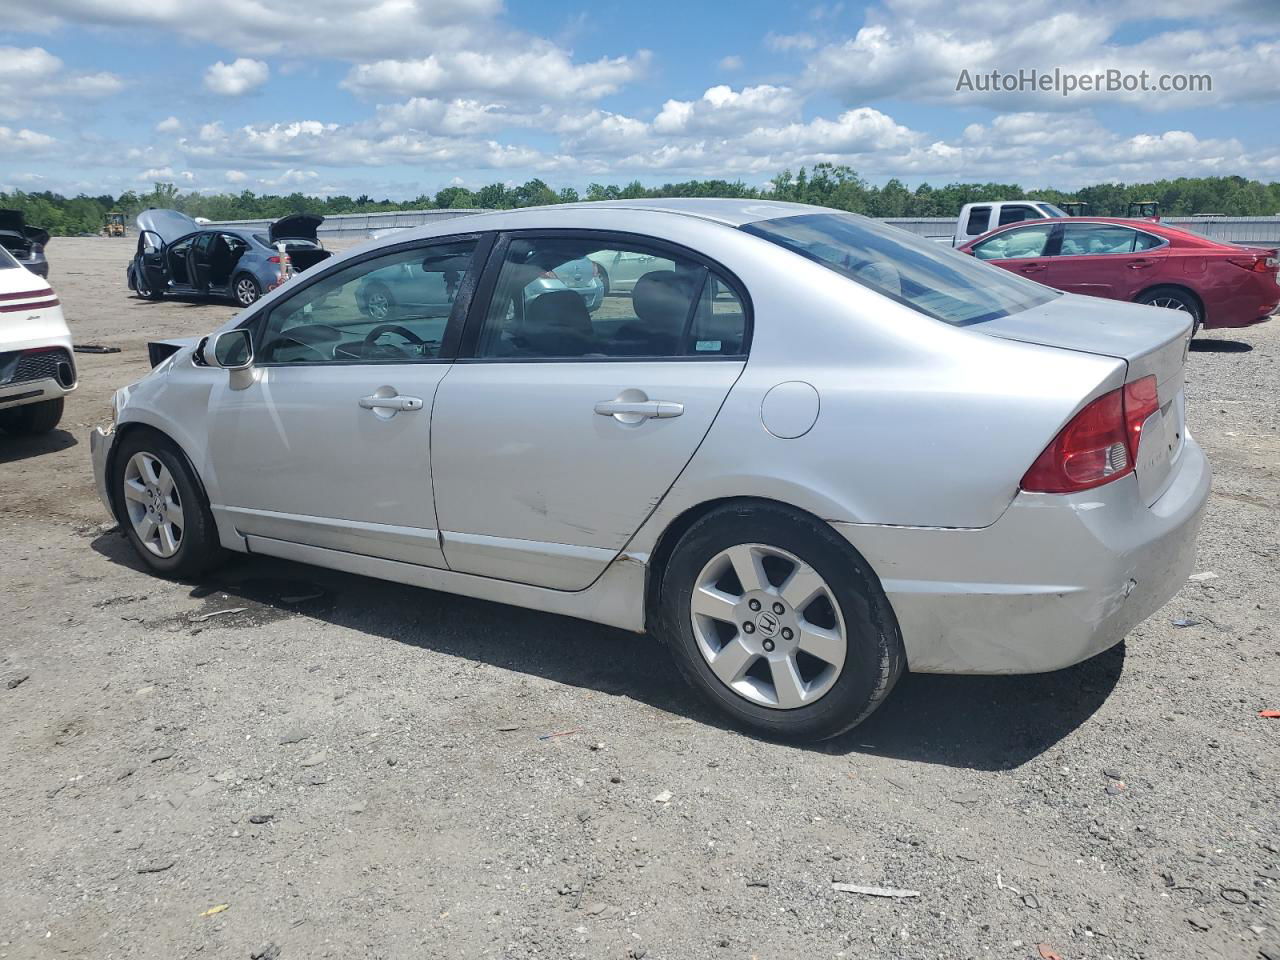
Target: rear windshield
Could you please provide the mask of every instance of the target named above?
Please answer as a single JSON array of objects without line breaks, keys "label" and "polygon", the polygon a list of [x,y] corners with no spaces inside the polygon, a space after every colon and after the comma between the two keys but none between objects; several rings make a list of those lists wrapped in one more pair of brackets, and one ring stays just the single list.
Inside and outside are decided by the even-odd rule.
[{"label": "rear windshield", "polygon": [[1004,317],[1045,303],[1061,294],[981,262],[940,243],[915,236],[899,228],[853,214],[821,213],[774,219],[745,225],[740,229],[778,245],[930,317],[955,325],[966,325]]}]

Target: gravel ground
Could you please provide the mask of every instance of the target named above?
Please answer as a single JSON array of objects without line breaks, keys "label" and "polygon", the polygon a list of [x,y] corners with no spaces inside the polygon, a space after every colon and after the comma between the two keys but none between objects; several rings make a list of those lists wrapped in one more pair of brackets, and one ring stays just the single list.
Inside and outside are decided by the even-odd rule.
[{"label": "gravel ground", "polygon": [[[1215,488],[1201,536],[1198,579],[1117,649],[1066,672],[1027,678],[906,677],[884,709],[852,734],[814,749],[774,745],[726,729],[682,687],[666,656],[649,641],[585,623],[262,559],[234,561],[205,584],[177,584],[145,575],[93,496],[86,430],[105,416],[110,389],[144,373],[147,338],[204,333],[233,311],[229,306],[132,300],[122,282],[131,241],[63,238],[50,245],[56,286],[77,341],[121,347],[121,354],[79,357],[82,380],[60,431],[36,442],[0,438],[0,624],[0,847],[0,957],[173,958],[411,958],[1100,958],[1280,958],[1280,721],[1259,719],[1258,710],[1280,707],[1280,660],[1275,623],[1280,561],[1280,323],[1204,335],[1189,359],[1189,419],[1216,467]],[[834,890],[832,881],[919,891],[914,898],[887,898]]]}]

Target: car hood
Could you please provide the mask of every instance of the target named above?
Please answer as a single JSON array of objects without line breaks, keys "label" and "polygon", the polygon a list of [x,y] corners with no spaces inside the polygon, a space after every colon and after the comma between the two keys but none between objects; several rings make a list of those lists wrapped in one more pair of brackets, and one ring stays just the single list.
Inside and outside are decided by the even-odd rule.
[{"label": "car hood", "polygon": [[1130,381],[1151,372],[1162,383],[1169,375],[1181,369],[1190,335],[1191,319],[1189,314],[1162,308],[1071,294],[1064,294],[1030,310],[973,325],[972,329],[997,337],[1121,359],[1128,364]]},{"label": "car hood", "polygon": [[318,242],[317,233],[318,227],[325,220],[323,216],[312,214],[294,214],[277,220],[270,225],[268,235],[270,240],[273,244],[279,240],[296,239],[304,239]]},{"label": "car hood", "polygon": [[150,209],[138,214],[137,225],[140,231],[147,231],[159,236],[162,242],[166,244],[186,234],[200,230],[200,226],[192,218],[178,211],[169,209]]}]

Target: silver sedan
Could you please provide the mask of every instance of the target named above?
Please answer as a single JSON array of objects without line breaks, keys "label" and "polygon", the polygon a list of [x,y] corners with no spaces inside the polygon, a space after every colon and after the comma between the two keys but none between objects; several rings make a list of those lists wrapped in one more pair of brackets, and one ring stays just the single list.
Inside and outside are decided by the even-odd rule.
[{"label": "silver sedan", "polygon": [[[1191,568],[1211,470],[1184,423],[1183,382],[1190,322],[1176,312],[1060,293],[875,221],[818,207],[740,200],[649,200],[559,206],[470,216],[375,240],[308,271],[198,341],[153,344],[154,370],[115,394],[111,425],[92,434],[99,493],[143,560],[159,575],[196,577],[230,552],[262,554],[591,620],[661,637],[693,687],[739,723],[774,736],[815,739],[840,734],[873,712],[903,672],[1024,673],[1060,669],[1109,648],[1177,591]],[[451,289],[442,303],[373,318],[361,300],[371,274],[403,267]],[[541,282],[581,260],[652,266],[590,310],[580,293]]]}]

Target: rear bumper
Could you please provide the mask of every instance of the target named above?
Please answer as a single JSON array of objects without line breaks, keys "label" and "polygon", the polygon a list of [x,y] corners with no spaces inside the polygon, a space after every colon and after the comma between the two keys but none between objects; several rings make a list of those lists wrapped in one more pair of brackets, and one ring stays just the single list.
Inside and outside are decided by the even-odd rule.
[{"label": "rear bumper", "polygon": [[877,571],[899,622],[911,671],[954,673],[1035,673],[1064,668],[1108,649],[1167,602],[1182,587],[1195,562],[1195,539],[1210,488],[1211,471],[1202,450],[1189,435],[1165,494],[1147,508],[1133,475],[1086,493],[1067,496],[1019,493],[999,521],[983,529],[910,528],[834,523]]},{"label": "rear bumper", "polygon": [[68,387],[63,386],[54,379],[39,380],[0,386],[0,410],[9,409],[14,407],[56,399],[66,395],[76,388],[74,383]]}]

